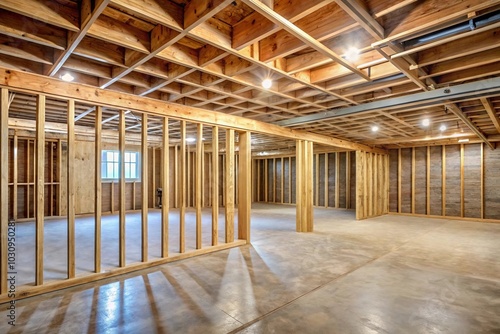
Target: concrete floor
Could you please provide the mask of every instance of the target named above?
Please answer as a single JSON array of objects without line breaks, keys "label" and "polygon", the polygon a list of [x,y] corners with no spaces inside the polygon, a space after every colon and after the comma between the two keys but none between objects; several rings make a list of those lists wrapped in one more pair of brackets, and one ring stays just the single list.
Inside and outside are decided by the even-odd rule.
[{"label": "concrete floor", "polygon": [[4,304],[0,309],[0,333],[237,333],[500,333],[500,225],[480,223],[398,216],[385,216],[357,222],[352,211],[315,209],[315,233],[295,234],[295,207],[258,204],[252,209],[252,245],[240,247],[144,270],[122,276],[23,300],[16,302],[16,328],[8,326]]}]

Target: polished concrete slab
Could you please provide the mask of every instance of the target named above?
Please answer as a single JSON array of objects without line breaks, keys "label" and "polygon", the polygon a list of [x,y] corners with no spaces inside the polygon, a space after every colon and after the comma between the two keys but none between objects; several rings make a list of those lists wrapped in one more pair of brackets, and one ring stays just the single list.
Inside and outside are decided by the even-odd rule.
[{"label": "polished concrete slab", "polygon": [[325,209],[315,209],[315,233],[295,234],[295,207],[257,204],[252,211],[252,245],[245,246],[147,269],[122,276],[23,300],[16,302],[16,327],[9,327],[4,304],[0,310],[0,333],[288,333],[500,333],[500,225],[439,219],[429,219],[391,215],[356,222],[352,211]]}]

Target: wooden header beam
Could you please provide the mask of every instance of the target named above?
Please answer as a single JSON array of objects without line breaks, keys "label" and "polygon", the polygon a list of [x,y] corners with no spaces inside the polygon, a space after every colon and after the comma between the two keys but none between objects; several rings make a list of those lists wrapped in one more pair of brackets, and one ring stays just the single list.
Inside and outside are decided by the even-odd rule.
[{"label": "wooden header beam", "polygon": [[60,98],[74,99],[81,102],[95,104],[117,109],[134,110],[148,113],[154,115],[167,116],[175,119],[201,123],[257,133],[269,134],[296,140],[307,140],[319,144],[344,148],[348,150],[359,150],[384,154],[388,152],[382,149],[309,132],[284,128],[275,124],[271,124],[237,116],[191,107],[114,91],[106,90],[82,84],[64,82],[56,79],[28,73],[0,68],[0,86],[9,87],[16,90],[25,92],[43,94]]}]

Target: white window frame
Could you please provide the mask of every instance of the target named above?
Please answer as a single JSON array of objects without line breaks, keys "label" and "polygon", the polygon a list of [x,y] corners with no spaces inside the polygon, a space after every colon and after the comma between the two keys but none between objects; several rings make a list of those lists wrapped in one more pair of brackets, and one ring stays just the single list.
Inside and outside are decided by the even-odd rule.
[{"label": "white window frame", "polygon": [[[101,179],[104,181],[118,180],[120,177],[120,150],[102,150],[101,157]],[[140,168],[141,170],[140,161],[140,153],[132,151],[125,151],[125,160],[124,164],[125,170],[125,180],[140,180]]]}]

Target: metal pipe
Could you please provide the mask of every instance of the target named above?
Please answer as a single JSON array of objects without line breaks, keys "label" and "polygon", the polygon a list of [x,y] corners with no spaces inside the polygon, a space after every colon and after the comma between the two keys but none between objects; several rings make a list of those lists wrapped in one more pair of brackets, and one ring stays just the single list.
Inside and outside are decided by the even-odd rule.
[{"label": "metal pipe", "polygon": [[440,30],[403,42],[405,49],[419,46],[433,41],[442,38],[473,30],[492,24],[500,20],[500,10],[475,18],[469,20],[469,21],[454,25]]}]

